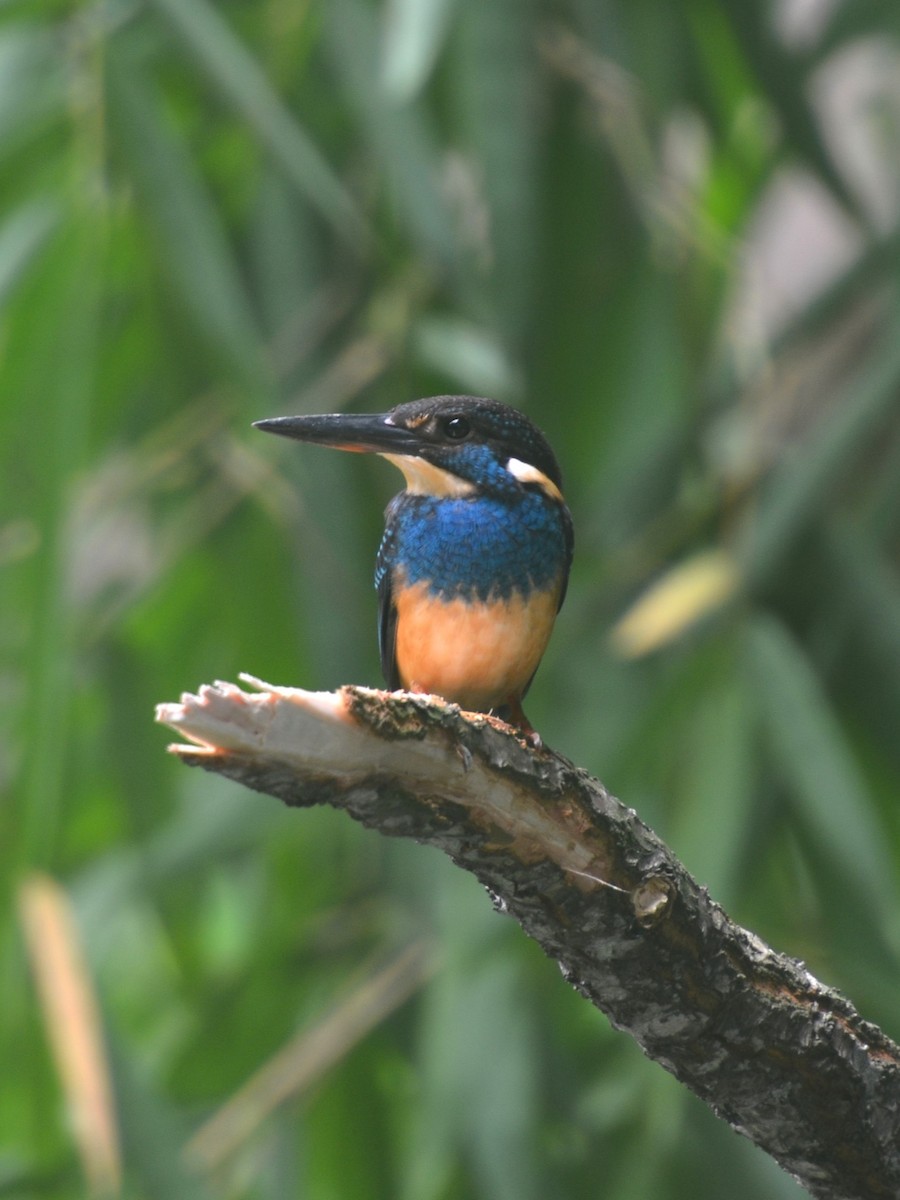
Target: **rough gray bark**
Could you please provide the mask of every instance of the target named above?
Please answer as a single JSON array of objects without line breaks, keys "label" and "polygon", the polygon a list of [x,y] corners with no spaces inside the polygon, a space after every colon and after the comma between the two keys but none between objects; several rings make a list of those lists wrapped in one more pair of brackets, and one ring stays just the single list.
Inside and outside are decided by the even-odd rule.
[{"label": "rough gray bark", "polygon": [[262,690],[254,695],[222,683],[159,709],[157,717],[197,743],[172,748],[185,763],[211,769],[296,807],[327,803],[386,835],[410,837],[438,847],[476,876],[559,965],[571,983],[736,1130],[751,1138],[820,1200],[896,1200],[900,1195],[900,1048],[857,1013],[849,1001],[729,919],[643,822],[585,773],[550,751],[527,748],[503,723],[467,714],[434,699],[348,687],[336,693],[311,693],[252,682]]}]

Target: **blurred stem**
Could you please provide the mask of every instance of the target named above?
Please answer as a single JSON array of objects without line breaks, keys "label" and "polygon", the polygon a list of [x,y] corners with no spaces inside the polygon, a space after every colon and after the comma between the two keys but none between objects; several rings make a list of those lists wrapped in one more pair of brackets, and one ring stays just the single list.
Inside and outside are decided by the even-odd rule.
[{"label": "blurred stem", "polygon": [[756,587],[764,586],[776,576],[819,508],[833,492],[837,480],[850,471],[862,448],[875,432],[895,404],[900,371],[900,343],[891,338],[872,354],[857,379],[848,386],[853,398],[852,403],[837,404],[809,439],[802,452],[785,459],[772,474],[763,494],[754,520],[746,532],[743,548],[749,577]]},{"label": "blurred stem", "polygon": [[45,314],[49,368],[37,373],[47,391],[34,399],[34,410],[42,415],[33,427],[33,468],[42,541],[38,557],[29,669],[29,729],[34,730],[25,759],[23,795],[24,818],[18,865],[49,866],[55,854],[73,675],[70,613],[66,601],[67,540],[74,481],[84,461],[97,338],[106,227],[106,210],[102,173],[105,150],[105,126],[102,87],[102,41],[76,38],[72,49],[70,105],[73,138],[68,193],[70,218],[55,260],[62,276],[52,294],[58,299],[54,310]]},{"label": "blurred stem", "polygon": [[193,1136],[186,1149],[187,1159],[202,1169],[209,1170],[218,1167],[246,1142],[273,1110],[291,1098],[305,1093],[352,1050],[365,1035],[399,1007],[428,980],[434,969],[434,959],[426,943],[419,941],[406,947],[378,972],[367,975],[356,988],[315,1025],[302,1031],[285,1045],[246,1082]]}]

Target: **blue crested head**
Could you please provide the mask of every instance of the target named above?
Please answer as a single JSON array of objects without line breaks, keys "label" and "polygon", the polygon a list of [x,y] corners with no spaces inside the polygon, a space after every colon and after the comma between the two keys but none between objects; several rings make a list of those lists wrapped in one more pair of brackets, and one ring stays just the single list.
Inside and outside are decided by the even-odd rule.
[{"label": "blue crested head", "polygon": [[559,499],[562,484],[559,466],[547,439],[526,416],[502,403],[482,397],[442,395],[399,405],[384,414],[337,414],[275,418],[254,423],[259,429],[304,441],[382,455],[401,469],[411,492],[452,495],[472,494],[473,489],[510,494],[523,487],[537,486]]},{"label": "blue crested head", "polygon": [[[525,483],[540,484],[556,495],[560,495],[562,484],[561,472],[555,456],[543,433],[522,413],[502,403],[482,397],[448,395],[427,398],[397,406],[386,415],[385,422],[414,434],[417,441],[414,454],[418,459],[466,484],[497,494],[508,493]],[[390,456],[407,475],[407,464],[396,460],[407,457],[402,452]]]}]

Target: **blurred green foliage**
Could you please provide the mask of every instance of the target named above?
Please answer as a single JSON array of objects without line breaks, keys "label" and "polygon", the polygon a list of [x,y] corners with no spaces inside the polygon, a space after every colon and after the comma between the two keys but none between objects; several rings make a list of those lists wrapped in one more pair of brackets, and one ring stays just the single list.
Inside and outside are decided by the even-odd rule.
[{"label": "blurred green foliage", "polygon": [[[249,430],[253,418],[350,406],[376,410],[440,390],[488,393],[522,406],[545,428],[563,463],[578,543],[570,596],[528,706],[548,742],[598,775],[657,829],[732,915],[848,993],[864,1014],[899,1036],[900,696],[900,254],[896,0],[806,5],[714,0],[305,0],[8,1],[0,13],[0,437],[5,454],[0,511],[1,850],[7,902],[0,911],[0,1195],[81,1196],[91,1128],[77,1141],[51,1050],[52,1020],[39,1003],[15,898],[24,880],[48,872],[70,897],[98,1002],[129,1197],[575,1198],[792,1197],[801,1191],[590,1009],[470,879],[424,848],[386,842],[330,812],[293,813],[168,760],[152,704],[238,671],[312,688],[378,680],[371,572],[383,504],[399,482],[382,463],[282,445]],[[253,1122],[204,1159],[190,1139],[298,1034],[314,1049],[347,994],[364,1006],[385,965],[415,942],[432,956],[363,1039],[342,1030],[331,1066],[267,1096]],[[706,586],[699,564],[717,564],[719,588]]]}]

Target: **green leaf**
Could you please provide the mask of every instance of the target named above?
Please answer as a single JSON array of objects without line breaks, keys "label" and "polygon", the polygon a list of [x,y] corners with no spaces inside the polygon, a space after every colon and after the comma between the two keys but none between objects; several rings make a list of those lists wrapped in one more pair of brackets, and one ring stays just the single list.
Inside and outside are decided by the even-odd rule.
[{"label": "green leaf", "polygon": [[151,1200],[204,1200],[211,1195],[204,1180],[185,1165],[182,1153],[190,1128],[182,1114],[164,1098],[134,1056],[130,1046],[108,1029],[107,1035],[127,1181],[134,1183],[136,1194]]},{"label": "green leaf", "polygon": [[447,31],[457,0],[389,0],[385,10],[381,73],[381,78],[385,93],[400,103],[409,102],[421,91],[434,67]]},{"label": "green leaf", "polygon": [[262,353],[253,315],[215,204],[184,147],[162,119],[160,100],[132,53],[109,53],[107,70],[112,122],[142,205],[159,242],[160,251],[197,326],[231,368],[247,379],[256,379],[262,371]]},{"label": "green leaf", "polygon": [[459,109],[465,151],[471,156],[475,185],[488,211],[487,248],[491,265],[490,276],[493,319],[507,338],[520,338],[535,282],[537,263],[533,250],[536,238],[537,196],[535,187],[540,139],[539,111],[542,79],[534,30],[535,0],[466,0],[461,5],[458,29],[454,42],[454,100]]},{"label": "green leaf", "polygon": [[9,25],[0,32],[0,154],[6,155],[28,141],[48,118],[62,114],[65,98],[65,76],[60,55],[52,34],[46,30],[21,24]]},{"label": "green leaf", "polygon": [[900,382],[900,340],[892,336],[879,349],[857,379],[846,384],[846,396],[835,404],[799,450],[786,456],[762,487],[758,510],[745,536],[744,547],[750,578],[760,584],[771,578],[784,564],[786,557],[819,511],[835,493],[837,483],[851,468],[862,448],[895,405],[897,387]]},{"label": "green leaf", "polygon": [[[830,615],[833,637],[841,649],[841,672],[839,677],[844,695],[866,718],[863,727],[880,738],[884,752],[893,757],[897,750],[897,714],[900,709],[900,576],[889,555],[872,534],[871,523],[843,518],[831,521],[824,540],[820,577],[833,589],[833,604]],[[884,780],[889,793],[894,788],[889,777]]]},{"label": "green leaf", "polygon": [[290,181],[325,221],[332,225],[349,243],[362,246],[367,234],[365,223],[352,199],[315,145],[275,92],[258,63],[213,5],[203,0],[152,0],[170,21],[183,43],[226,99],[252,128]]},{"label": "green leaf", "polygon": [[30,613],[28,722],[32,731],[25,754],[21,840],[22,860],[47,866],[55,860],[65,787],[64,765],[72,730],[75,647],[73,614],[68,602],[69,524],[78,472],[84,468],[91,397],[98,370],[100,303],[105,267],[102,222],[82,213],[68,220],[39,279],[41,303],[39,311],[43,341],[28,378],[29,392],[18,395],[25,412],[40,411],[40,426],[27,441],[27,461],[42,485],[35,489],[31,503],[42,532],[36,563],[35,589]]},{"label": "green leaf", "polygon": [[416,244],[427,258],[441,264],[446,271],[456,273],[463,261],[452,215],[438,185],[442,167],[438,146],[424,109],[412,105],[398,106],[385,92],[377,74],[379,32],[371,9],[357,0],[331,0],[328,6],[326,26],[330,48],[345,95],[353,107],[369,141],[369,150],[383,175],[391,203]]},{"label": "green leaf", "polygon": [[686,772],[679,788],[677,812],[668,838],[691,871],[718,902],[729,908],[738,898],[738,883],[742,877],[742,856],[753,820],[754,765],[751,742],[750,704],[743,678],[732,670],[730,661],[720,680],[707,687],[692,707],[692,716],[684,738]]},{"label": "green leaf", "polygon": [[48,198],[29,201],[21,205],[0,227],[0,305],[6,302],[17,283],[59,222],[60,214],[58,206]]},{"label": "green leaf", "polygon": [[886,831],[880,827],[863,778],[838,719],[811,664],[785,627],[774,618],[758,616],[748,630],[748,664],[755,684],[759,718],[798,815],[809,837],[825,851],[829,859],[848,879],[860,895],[866,896],[874,918],[892,935],[895,931],[898,908],[897,884],[887,846]]},{"label": "green leaf", "polygon": [[[263,174],[253,216],[252,249],[255,279],[267,328],[277,337],[286,327],[297,333],[308,328],[312,321],[306,322],[298,329],[298,313],[307,316],[316,303],[312,298],[320,281],[321,240],[312,215],[295,203],[295,196],[281,175],[271,168]],[[292,353],[298,340],[296,336],[290,340]],[[320,308],[326,302],[316,297]]]},{"label": "green leaf", "polygon": [[419,319],[413,331],[413,346],[422,361],[449,378],[466,392],[511,400],[516,393],[521,391],[521,382],[500,345],[482,328],[472,323],[447,316],[430,316]]},{"label": "green leaf", "polygon": [[746,61],[762,85],[761,89],[775,107],[790,149],[804,160],[846,212],[856,219],[865,218],[858,199],[835,164],[821,130],[820,122],[811,107],[809,96],[809,77],[796,57],[786,49],[773,30],[770,12],[762,6],[747,5],[740,0],[730,0],[725,6]]}]

